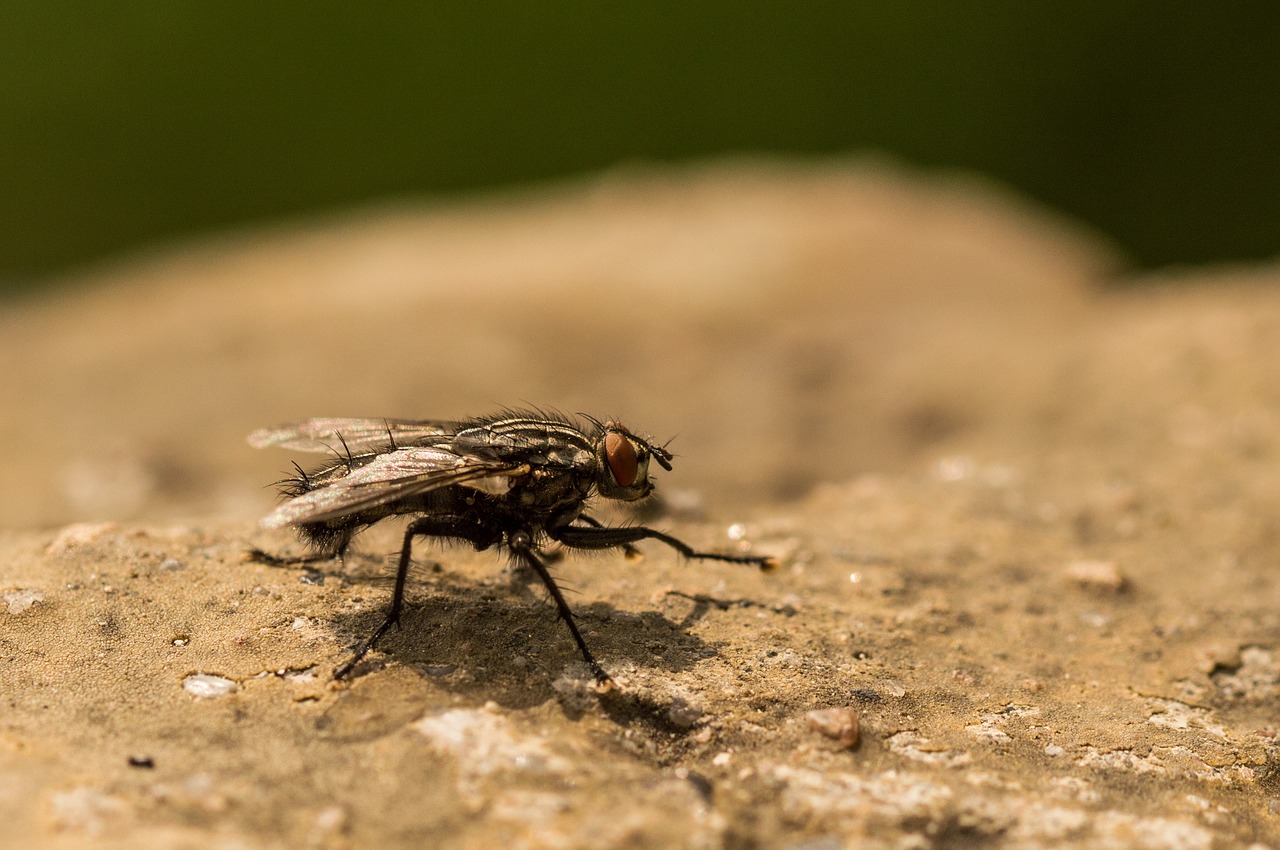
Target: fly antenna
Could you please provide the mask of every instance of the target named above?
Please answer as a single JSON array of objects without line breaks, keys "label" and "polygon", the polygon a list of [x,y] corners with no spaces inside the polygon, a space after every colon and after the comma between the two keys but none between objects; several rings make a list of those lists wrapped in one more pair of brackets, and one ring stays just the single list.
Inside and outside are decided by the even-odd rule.
[{"label": "fly antenna", "polygon": [[672,470],[671,460],[673,459],[673,454],[666,448],[672,440],[669,440],[661,445],[649,444],[653,456],[664,469],[668,471]]}]

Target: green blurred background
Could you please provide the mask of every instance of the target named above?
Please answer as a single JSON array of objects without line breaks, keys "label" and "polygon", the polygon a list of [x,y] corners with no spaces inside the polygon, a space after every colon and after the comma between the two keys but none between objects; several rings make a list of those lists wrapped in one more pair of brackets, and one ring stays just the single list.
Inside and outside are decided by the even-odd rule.
[{"label": "green blurred background", "polygon": [[913,165],[982,171],[1099,228],[1142,265],[1260,259],[1280,254],[1280,3],[1013,2],[601,3],[207,3],[149,0],[112,4],[22,0],[5,4],[0,41],[0,292],[34,287],[66,269],[177,236],[391,198],[432,196],[544,181],[625,162],[699,159],[732,152],[814,156],[879,151]]}]

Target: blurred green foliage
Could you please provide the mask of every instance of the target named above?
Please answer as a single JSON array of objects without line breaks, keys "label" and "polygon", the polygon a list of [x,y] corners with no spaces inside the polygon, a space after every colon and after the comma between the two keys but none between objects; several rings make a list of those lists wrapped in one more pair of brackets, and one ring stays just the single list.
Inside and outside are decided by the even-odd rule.
[{"label": "blurred green foliage", "polygon": [[1012,0],[765,3],[758,2],[530,3],[270,3],[149,0],[104,5],[74,0],[10,0],[0,32],[0,289],[27,286],[63,267],[178,234],[394,196],[435,194],[541,180],[636,159],[663,160],[746,152],[813,155],[875,149],[924,166],[960,167],[989,173],[1108,232],[1143,265],[1255,258],[1280,254],[1280,94],[1276,90],[1280,3],[1022,2]]}]

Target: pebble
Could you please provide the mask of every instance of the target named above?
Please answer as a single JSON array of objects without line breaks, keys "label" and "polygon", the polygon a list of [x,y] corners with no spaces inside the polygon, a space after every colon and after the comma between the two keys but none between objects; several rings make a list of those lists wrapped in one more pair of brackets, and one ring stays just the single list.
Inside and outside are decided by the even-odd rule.
[{"label": "pebble", "polygon": [[859,739],[860,727],[858,714],[854,709],[847,707],[838,707],[809,711],[805,716],[807,727],[839,743],[842,748],[848,749],[857,745]]},{"label": "pebble", "polygon": [[666,713],[667,720],[675,727],[682,730],[689,730],[696,724],[705,712],[700,706],[691,703],[682,697],[676,697],[669,706]]},{"label": "pebble", "polygon": [[1065,577],[1086,589],[1116,593],[1125,589],[1129,583],[1116,563],[1112,561],[1088,560],[1080,560],[1068,564],[1064,571]]}]

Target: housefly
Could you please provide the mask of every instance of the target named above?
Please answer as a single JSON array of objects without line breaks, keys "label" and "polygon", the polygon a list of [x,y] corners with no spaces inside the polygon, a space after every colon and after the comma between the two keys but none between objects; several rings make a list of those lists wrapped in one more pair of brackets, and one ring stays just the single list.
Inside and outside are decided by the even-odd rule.
[{"label": "housefly", "polygon": [[774,565],[770,558],[701,552],[665,532],[643,526],[607,527],[585,510],[593,495],[628,503],[644,499],[655,489],[649,475],[651,461],[670,471],[672,456],[667,449],[613,421],[585,417],[585,424],[560,415],[539,412],[502,414],[461,421],[382,419],[315,419],[254,432],[248,438],[251,445],[331,453],[331,460],[307,472],[295,464],[297,474],[279,483],[284,501],[261,521],[268,528],[293,526],[314,551],[310,556],[286,560],[255,550],[254,556],[270,562],[287,563],[342,556],[356,533],[390,516],[412,516],[404,534],[390,607],[382,623],[333,674],[343,679],[400,619],[405,600],[405,589],[414,538],[433,537],[470,543],[478,550],[500,547],[539,576],[600,686],[607,688],[613,681],[590,652],[562,592],[549,571],[543,548],[550,541],[571,549],[633,551],[633,544],[650,539],[665,543],[687,558],[744,563],[767,569]]}]

